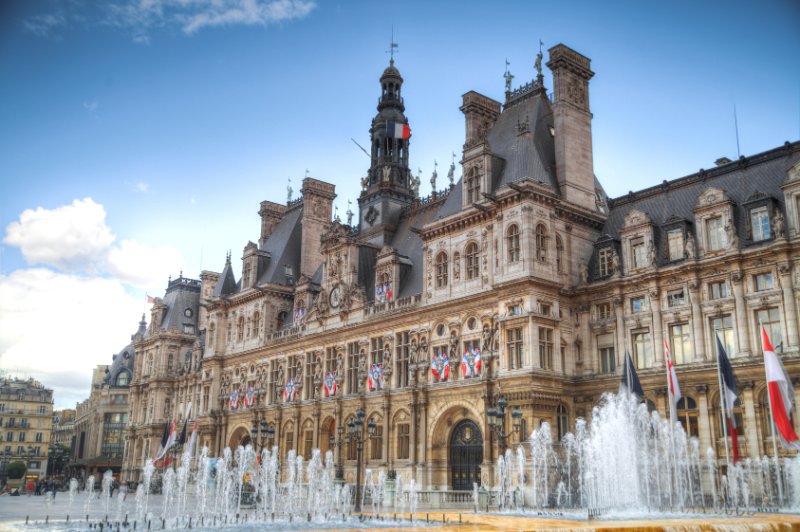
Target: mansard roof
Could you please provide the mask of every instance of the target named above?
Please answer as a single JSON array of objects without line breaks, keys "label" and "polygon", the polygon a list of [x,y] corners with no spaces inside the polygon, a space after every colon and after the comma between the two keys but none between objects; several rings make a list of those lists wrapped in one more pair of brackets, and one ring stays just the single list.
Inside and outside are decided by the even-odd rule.
[{"label": "mansard roof", "polygon": [[493,154],[503,159],[505,163],[492,166],[497,168],[493,177],[494,189],[525,178],[530,178],[553,188],[558,193],[559,189],[555,174],[555,152],[553,136],[550,131],[553,124],[552,111],[545,92],[541,91],[510,105],[506,106],[489,132],[487,138]]},{"label": "mansard roof", "polygon": [[[192,332],[196,331],[198,317],[200,293],[200,281],[181,277],[170,281],[167,291],[163,299],[163,303],[166,308],[160,326],[160,330],[175,330],[184,331],[186,326],[191,326]],[[187,314],[187,309],[191,311]]]},{"label": "mansard roof", "polygon": [[118,375],[123,371],[127,371],[132,378],[135,356],[134,344],[132,342],[116,353],[113,357],[112,363],[108,368],[104,378],[104,384],[113,386],[115,383]]},{"label": "mansard roof", "polygon": [[266,283],[291,286],[285,272],[285,266],[291,267],[293,274],[293,279],[296,281],[300,274],[300,264],[302,232],[301,222],[303,209],[302,204],[289,210],[275,227],[263,245],[262,250],[268,252],[270,257],[266,269],[258,280],[258,285]]},{"label": "mansard roof", "polygon": [[[690,175],[614,199],[609,200],[610,212],[602,232],[618,238],[626,215],[635,209],[645,212],[656,226],[662,226],[673,217],[694,221],[694,210],[701,193],[709,187],[715,187],[726,192],[736,208],[740,208],[754,194],[758,192],[774,199],[784,209],[784,199],[781,187],[790,168],[800,160],[800,142],[787,143],[781,147],[749,157],[742,157],[738,160],[710,170],[703,170]],[[740,238],[744,237],[745,228],[740,215],[735,217]]]}]

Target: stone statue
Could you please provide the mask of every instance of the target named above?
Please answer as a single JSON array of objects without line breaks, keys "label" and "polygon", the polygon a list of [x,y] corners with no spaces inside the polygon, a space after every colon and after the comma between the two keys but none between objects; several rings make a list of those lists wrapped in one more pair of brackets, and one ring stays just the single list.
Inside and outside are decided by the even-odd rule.
[{"label": "stone statue", "polygon": [[323,314],[327,311],[328,307],[328,303],[327,292],[323,287],[319,293],[316,299],[315,304],[316,309],[319,314]]},{"label": "stone statue", "polygon": [[291,178],[288,179],[287,190],[287,204],[292,201],[292,198],[293,190],[291,186]]},{"label": "stone statue", "polygon": [[410,344],[409,354],[410,362],[414,365],[418,363],[418,348],[416,340],[412,340]]},{"label": "stone statue", "polygon": [[410,184],[410,188],[411,188],[414,195],[418,197],[419,193],[420,179],[412,174],[411,173]]},{"label": "stone statue", "polygon": [[449,358],[452,360],[456,359],[457,355],[457,351],[459,339],[457,334],[454,330],[451,334],[449,342]]},{"label": "stone statue", "polygon": [[382,169],[382,184],[387,185],[390,183],[391,168],[389,165],[385,165]]},{"label": "stone statue", "polygon": [[657,263],[657,257],[656,252],[653,241],[649,239],[647,254],[648,252],[648,262],[650,266],[655,267]]},{"label": "stone statue", "polygon": [[510,72],[508,68],[510,64],[506,59],[506,68],[503,78],[504,76],[505,82],[505,91],[507,92],[511,92],[512,82],[512,81],[514,77]]},{"label": "stone statue", "polygon": [[492,331],[489,324],[484,324],[482,334],[481,350],[485,352],[491,350]]},{"label": "stone statue", "polygon": [[776,211],[772,221],[772,230],[776,239],[781,239],[785,237],[785,230],[784,217],[780,209],[776,209]]},{"label": "stone statue", "polygon": [[611,253],[612,274],[617,275],[620,273],[620,261],[619,256],[615,248],[612,248]]},{"label": "stone statue", "polygon": [[354,214],[351,209],[350,204],[351,206],[351,202],[352,201],[348,200],[348,208],[346,212],[347,222],[347,226],[352,226],[352,221]]},{"label": "stone statue", "polygon": [[731,248],[738,248],[738,238],[735,227],[733,223],[731,218],[729,218],[726,223],[724,227],[726,234],[728,246]]},{"label": "stone statue", "polygon": [[367,359],[366,354],[362,352],[359,357],[358,370],[360,375],[364,375],[364,377],[367,373]]},{"label": "stone statue", "polygon": [[369,181],[368,177],[366,176],[362,178],[361,179],[361,183],[362,191],[366,191],[368,187]]},{"label": "stone statue", "polygon": [[437,168],[438,164],[435,160],[434,162],[434,170],[431,176],[430,181],[432,189],[432,193],[436,191],[436,183],[438,176]]},{"label": "stone statue", "polygon": [[391,346],[388,342],[384,344],[383,359],[384,369],[391,368],[392,362],[392,353]]},{"label": "stone statue", "polygon": [[419,344],[419,360],[423,362],[427,360],[428,348],[427,338],[425,336],[421,336]]},{"label": "stone statue", "polygon": [[582,284],[588,284],[588,266],[585,260],[581,258],[579,266],[580,279]]},{"label": "stone statue", "polygon": [[685,246],[685,254],[687,259],[695,259],[695,242],[693,237],[691,233],[687,233],[687,236]]},{"label": "stone statue", "polygon": [[543,55],[541,49],[541,45],[540,48],[539,52],[538,52],[535,60],[534,67],[537,73],[537,79],[541,78],[543,76],[542,71],[542,63]]},{"label": "stone statue", "polygon": [[[455,165],[454,161],[450,165],[447,176],[451,189],[454,185],[454,181]],[[455,157],[455,154],[453,154],[453,157]]]}]

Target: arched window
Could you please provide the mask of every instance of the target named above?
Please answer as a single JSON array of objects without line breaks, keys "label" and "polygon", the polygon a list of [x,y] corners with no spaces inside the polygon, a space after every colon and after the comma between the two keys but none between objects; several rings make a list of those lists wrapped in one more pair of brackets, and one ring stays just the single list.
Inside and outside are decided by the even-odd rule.
[{"label": "arched window", "polygon": [[556,414],[557,420],[557,427],[558,439],[559,441],[566,435],[569,430],[569,422],[568,413],[566,408],[563,404],[559,404]]},{"label": "arched window", "polygon": [[275,326],[276,324],[276,330],[280,330],[283,328],[286,321],[287,316],[287,312],[285,311],[280,311],[277,316]]},{"label": "arched window", "polygon": [[683,397],[678,402],[676,406],[678,419],[687,435],[690,437],[697,437],[699,433],[698,424],[698,414],[696,402],[692,397]]},{"label": "arched window", "polygon": [[244,325],[245,321],[244,316],[239,316],[238,320],[237,321],[237,338],[239,342],[243,341],[244,335]]},{"label": "arched window", "polygon": [[372,419],[376,424],[375,432],[374,436],[370,438],[370,460],[381,460],[383,457],[382,453],[383,447],[383,427],[382,422],[378,419]]},{"label": "arched window", "polygon": [[170,371],[173,369],[174,359],[174,355],[171,353],[169,353],[167,359],[167,370]]},{"label": "arched window", "polygon": [[129,374],[128,372],[123,370],[118,374],[116,378],[115,385],[119,387],[126,386],[129,384]]},{"label": "arched window", "polygon": [[540,224],[536,226],[535,235],[535,242],[536,256],[537,260],[542,261],[547,261],[547,239],[546,230],[544,225]]},{"label": "arched window", "polygon": [[437,255],[436,260],[436,287],[441,288],[446,287],[448,283],[448,258],[446,252],[442,252]]},{"label": "arched window", "polygon": [[520,260],[520,238],[519,228],[516,224],[512,224],[507,231],[507,240],[508,258],[509,262],[516,262]]},{"label": "arched window", "polygon": [[563,243],[559,235],[556,235],[556,267],[558,273],[563,273],[563,252],[564,250]]},{"label": "arched window", "polygon": [[253,324],[252,329],[252,334],[257,337],[260,336],[260,329],[261,319],[259,311],[255,311],[252,320]]},{"label": "arched window", "polygon": [[465,267],[467,280],[478,278],[480,273],[479,262],[479,252],[477,243],[471,241],[467,246],[464,252],[466,264]]}]

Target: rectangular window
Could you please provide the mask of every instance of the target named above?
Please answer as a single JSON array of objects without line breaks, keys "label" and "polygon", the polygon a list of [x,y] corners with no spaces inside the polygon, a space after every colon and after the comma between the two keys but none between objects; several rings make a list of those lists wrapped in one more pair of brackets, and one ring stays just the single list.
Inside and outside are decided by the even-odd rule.
[{"label": "rectangular window", "polygon": [[19,432],[18,435],[18,441],[20,442],[24,442],[25,440],[25,432]]},{"label": "rectangular window", "polygon": [[643,237],[638,237],[631,240],[631,253],[633,265],[634,268],[641,268],[647,266],[646,250]]},{"label": "rectangular window", "polygon": [[370,364],[381,364],[383,360],[383,337],[371,338]]},{"label": "rectangular window", "polygon": [[718,299],[728,298],[727,282],[723,281],[709,283],[709,295],[711,300]]},{"label": "rectangular window", "polygon": [[40,443],[43,441],[43,435],[41,432],[37,432],[35,435],[35,442]]},{"label": "rectangular window", "polygon": [[761,336],[759,324],[763,323],[768,334],[773,347],[777,351],[782,351],[782,334],[781,329],[780,316],[778,308],[771,308],[756,311],[756,333],[757,339],[755,345],[761,347]]},{"label": "rectangular window", "polygon": [[613,346],[606,347],[600,347],[599,349],[601,368],[602,373],[614,373],[616,368],[615,359],[615,352]]},{"label": "rectangular window", "polygon": [[597,315],[598,319],[606,319],[611,317],[611,303],[606,302],[604,303],[597,304]]},{"label": "rectangular window", "polygon": [[306,399],[314,399],[317,393],[317,389],[314,385],[314,354],[308,353],[305,358],[304,372],[303,376],[304,384],[304,393]]},{"label": "rectangular window", "polygon": [[359,390],[358,370],[359,360],[359,351],[357,342],[352,342],[348,344],[347,385],[347,394],[356,394]]},{"label": "rectangular window", "polygon": [[409,384],[409,355],[410,343],[408,330],[397,334],[396,337],[396,382],[399,387],[407,387]]},{"label": "rectangular window", "polygon": [[518,369],[522,368],[523,358],[523,328],[513,328],[506,331],[507,342],[508,364],[509,369]]},{"label": "rectangular window", "polygon": [[336,350],[332,347],[327,347],[325,353],[324,368],[324,372],[332,371],[336,371]]},{"label": "rectangular window", "polygon": [[686,304],[685,292],[683,288],[682,289],[667,292],[667,298],[668,306],[671,307],[681,306]]},{"label": "rectangular window", "polygon": [[283,388],[285,383],[279,381],[280,374],[278,361],[274,360],[272,362],[270,381],[271,389],[270,397],[273,404],[282,401]]},{"label": "rectangular window", "polygon": [[651,343],[650,332],[648,331],[633,332],[631,338],[631,344],[633,348],[633,358],[634,363],[638,369],[643,369],[653,367],[654,363],[653,351]]},{"label": "rectangular window", "polygon": [[635,297],[630,300],[631,304],[631,313],[639,313],[645,311],[645,298],[642,296],[638,297]]},{"label": "rectangular window", "polygon": [[397,436],[398,440],[397,445],[397,459],[409,459],[410,455],[410,424],[397,424]]},{"label": "rectangular window", "polygon": [[598,251],[598,276],[603,277],[609,275],[611,272],[611,248],[605,248]]},{"label": "rectangular window", "polygon": [[726,240],[724,226],[721,217],[717,216],[706,220],[706,234],[708,251],[717,251],[723,249],[726,245]]},{"label": "rectangular window", "polygon": [[379,424],[376,426],[375,435],[370,440],[371,449],[370,456],[371,460],[378,460],[382,459],[383,435],[383,426]]},{"label": "rectangular window", "polygon": [[553,329],[541,327],[538,328],[539,338],[539,346],[540,368],[551,370],[553,367]]},{"label": "rectangular window", "polygon": [[288,430],[285,436],[286,445],[285,446],[286,451],[284,452],[287,452],[294,449],[294,434],[293,430]]},{"label": "rectangular window", "polygon": [[517,316],[522,315],[522,305],[516,304],[517,305],[512,305],[508,307],[510,316]]},{"label": "rectangular window", "polygon": [[768,272],[754,275],[754,285],[755,291],[762,291],[774,289],[774,277],[771,273]]},{"label": "rectangular window", "polygon": [[547,316],[550,316],[551,312],[551,305],[549,304],[543,303],[539,303],[539,306],[540,314]]},{"label": "rectangular window", "polygon": [[752,231],[752,238],[753,242],[763,241],[771,238],[771,233],[769,217],[767,206],[762,206],[752,209],[750,212],[750,219]]},{"label": "rectangular window", "polygon": [[716,339],[718,336],[729,358],[734,357],[734,338],[733,321],[730,315],[723,316],[710,319],[709,324],[711,332],[711,340],[713,347],[713,352],[718,355],[718,351]]},{"label": "rectangular window", "polygon": [[313,434],[314,434],[312,430],[305,430],[304,433],[304,439],[303,456],[306,461],[310,460],[312,456],[313,444]]},{"label": "rectangular window", "polygon": [[670,348],[672,353],[672,357],[675,364],[685,364],[691,362],[692,354],[690,336],[690,329],[688,323],[683,323],[670,326]]},{"label": "rectangular window", "polygon": [[667,233],[669,260],[672,261],[682,260],[684,257],[684,253],[683,230],[679,229],[672,230]]},{"label": "rectangular window", "polygon": [[14,440],[14,435],[13,431],[8,431],[7,434],[6,441],[11,442]]}]

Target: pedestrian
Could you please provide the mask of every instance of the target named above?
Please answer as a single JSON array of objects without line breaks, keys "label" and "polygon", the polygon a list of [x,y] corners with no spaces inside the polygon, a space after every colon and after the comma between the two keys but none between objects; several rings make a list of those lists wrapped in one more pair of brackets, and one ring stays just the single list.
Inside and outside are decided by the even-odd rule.
[{"label": "pedestrian", "polygon": [[52,493],[52,498],[54,501],[56,494],[56,489],[54,480],[53,480],[51,476],[46,482],[45,492],[47,493],[48,492]]},{"label": "pedestrian", "polygon": [[125,501],[127,497],[128,491],[128,485],[126,481],[125,480],[120,487],[120,492],[123,496],[123,501]]}]

